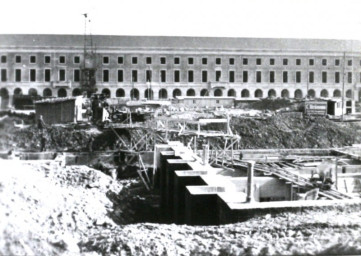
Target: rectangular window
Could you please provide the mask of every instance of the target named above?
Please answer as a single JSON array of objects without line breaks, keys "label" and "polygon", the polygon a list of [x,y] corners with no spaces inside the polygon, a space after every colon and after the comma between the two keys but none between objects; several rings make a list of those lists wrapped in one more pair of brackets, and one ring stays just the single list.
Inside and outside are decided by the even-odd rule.
[{"label": "rectangular window", "polygon": [[335,72],[335,83],[340,83],[340,72]]},{"label": "rectangular window", "polygon": [[109,82],[109,70],[103,70],[103,82]]},{"label": "rectangular window", "polygon": [[202,82],[208,82],[208,72],[204,70],[203,72],[202,70]]},{"label": "rectangular window", "polygon": [[180,65],[180,58],[179,57],[175,57],[174,60],[174,64],[178,65],[179,63]]},{"label": "rectangular window", "polygon": [[216,82],[219,82],[221,78],[221,71],[217,70],[219,71],[216,71]]},{"label": "rectangular window", "polygon": [[74,82],[79,82],[80,80],[80,70],[78,69],[74,69],[74,75],[73,73],[74,78]]},{"label": "rectangular window", "polygon": [[21,63],[21,56],[17,55],[15,58],[15,62],[17,63]]},{"label": "rectangular window", "polygon": [[322,59],[322,65],[325,66],[327,65],[327,59]]},{"label": "rectangular window", "polygon": [[256,65],[261,65],[261,61],[262,63],[261,58],[257,58],[256,61]]},{"label": "rectangular window", "polygon": [[301,71],[296,71],[296,83],[301,83]]},{"label": "rectangular window", "polygon": [[36,56],[30,56],[30,63],[36,63]]},{"label": "rectangular window", "polygon": [[31,82],[35,82],[36,80],[36,70],[34,69],[30,69],[30,80]]},{"label": "rectangular window", "polygon": [[192,58],[188,58],[188,63],[189,65],[193,65],[194,61],[194,59]]},{"label": "rectangular window", "polygon": [[59,63],[60,63],[64,64],[65,62],[65,56],[60,56],[59,59]]},{"label": "rectangular window", "polygon": [[103,56],[103,64],[109,64],[109,57],[107,56]]},{"label": "rectangular window", "polygon": [[348,83],[352,83],[352,72],[347,72],[347,79]]},{"label": "rectangular window", "polygon": [[65,69],[60,69],[59,72],[59,81],[65,81]]},{"label": "rectangular window", "polygon": [[283,83],[288,83],[288,72],[287,71],[283,71]]},{"label": "rectangular window", "polygon": [[194,74],[192,70],[189,70],[188,73],[188,82],[194,82]]},{"label": "rectangular window", "polygon": [[243,65],[248,65],[248,58],[243,58],[242,61]]},{"label": "rectangular window", "polygon": [[283,65],[288,65],[288,59],[283,59]]},{"label": "rectangular window", "polygon": [[75,64],[79,64],[80,62],[80,56],[74,56],[73,61]]},{"label": "rectangular window", "polygon": [[123,82],[124,81],[124,77],[123,70],[118,70],[117,79],[118,82]]},{"label": "rectangular window", "polygon": [[49,56],[44,56],[44,62],[45,64],[49,64],[51,61],[51,57]]},{"label": "rectangular window", "polygon": [[17,82],[21,82],[21,75],[22,77],[21,73],[21,69],[16,69],[15,72],[15,81]]},{"label": "rectangular window", "polygon": [[327,72],[322,72],[322,83],[327,83]]},{"label": "rectangular window", "polygon": [[174,82],[178,82],[176,83],[180,82],[180,71],[179,70],[175,70],[174,73]]},{"label": "rectangular window", "polygon": [[339,66],[340,64],[340,60],[339,59],[335,59],[335,66]]},{"label": "rectangular window", "polygon": [[132,64],[137,64],[138,62],[138,58],[136,57],[132,57]]},{"label": "rectangular window", "polygon": [[276,59],[272,58],[270,60],[270,65],[275,65],[275,60]]},{"label": "rectangular window", "polygon": [[1,63],[6,63],[7,61],[7,57],[8,56],[4,55],[2,56],[1,57]]},{"label": "rectangular window", "polygon": [[124,63],[124,59],[123,56],[118,56],[118,64],[123,64]]},{"label": "rectangular window", "polygon": [[301,59],[296,59],[296,65],[299,65],[297,66],[301,65]]},{"label": "rectangular window", "polygon": [[314,59],[309,59],[309,65],[312,66],[314,65]]},{"label": "rectangular window", "polygon": [[309,73],[309,83],[314,83],[314,73],[315,72],[311,71]]},{"label": "rectangular window", "polygon": [[234,71],[230,71],[229,74],[229,81],[230,83],[234,83],[235,81],[235,72]]},{"label": "rectangular window", "polygon": [[234,58],[230,58],[229,60],[229,64],[231,65],[235,65],[234,64],[235,59]]},{"label": "rectangular window", "polygon": [[275,81],[275,72],[274,71],[270,71],[270,75],[269,79],[270,83],[274,83]]},{"label": "rectangular window", "polygon": [[262,75],[261,71],[256,71],[256,81],[257,83],[261,83],[262,81]]},{"label": "rectangular window", "polygon": [[152,64],[152,58],[150,57],[146,57],[146,64]]},{"label": "rectangular window", "polygon": [[45,71],[44,78],[45,82],[50,82],[51,80],[51,70],[49,69],[45,69]]},{"label": "rectangular window", "polygon": [[132,82],[137,82],[138,80],[138,74],[137,70],[132,70]]},{"label": "rectangular window", "polygon": [[216,58],[216,65],[221,65],[221,58]]},{"label": "rectangular window", "polygon": [[151,82],[152,80],[152,71],[150,70],[146,70],[146,82]]},{"label": "rectangular window", "polygon": [[248,82],[248,71],[243,71],[243,82],[246,83]]},{"label": "rectangular window", "polygon": [[165,57],[161,57],[160,60],[161,65],[162,64],[166,64],[166,58]]},{"label": "rectangular window", "polygon": [[202,63],[203,65],[207,65],[208,61],[207,62],[207,58],[202,58]]},{"label": "rectangular window", "polygon": [[161,82],[164,83],[166,82],[166,70],[161,70],[160,75],[161,73]]},{"label": "rectangular window", "polygon": [[352,66],[352,60],[348,60],[348,62],[347,60],[348,66]]},{"label": "rectangular window", "polygon": [[1,80],[2,82],[6,82],[7,80],[7,70],[5,69],[1,69]]}]

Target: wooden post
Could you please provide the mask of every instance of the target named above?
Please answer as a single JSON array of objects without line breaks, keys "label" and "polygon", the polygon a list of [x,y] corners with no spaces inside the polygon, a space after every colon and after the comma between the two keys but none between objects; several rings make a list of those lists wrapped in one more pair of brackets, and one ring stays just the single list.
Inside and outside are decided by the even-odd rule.
[{"label": "wooden post", "polygon": [[254,202],[254,178],[253,180],[254,172],[254,166],[255,162],[254,161],[250,161],[248,162],[247,163],[248,168],[247,173],[248,178],[247,181],[247,202],[250,203]]}]

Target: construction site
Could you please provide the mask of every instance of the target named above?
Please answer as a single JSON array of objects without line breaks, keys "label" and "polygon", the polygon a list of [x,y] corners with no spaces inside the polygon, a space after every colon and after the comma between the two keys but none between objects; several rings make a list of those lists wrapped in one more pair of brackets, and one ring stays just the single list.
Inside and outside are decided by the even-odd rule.
[{"label": "construction site", "polygon": [[[84,255],[220,255],[361,254],[360,246],[361,144],[360,122],[357,116],[348,116],[341,120],[320,112],[320,105],[305,107],[310,102],[306,100],[267,99],[245,103],[241,106],[222,107],[212,103],[212,97],[204,97],[207,107],[164,101],[128,101],[120,103],[94,94],[91,98],[83,97],[54,98],[36,101],[34,111],[7,110],[0,114],[0,141],[2,173],[0,183],[1,234],[0,253],[6,255],[69,255],[73,253]],[[316,108],[316,113],[306,110]]]}]

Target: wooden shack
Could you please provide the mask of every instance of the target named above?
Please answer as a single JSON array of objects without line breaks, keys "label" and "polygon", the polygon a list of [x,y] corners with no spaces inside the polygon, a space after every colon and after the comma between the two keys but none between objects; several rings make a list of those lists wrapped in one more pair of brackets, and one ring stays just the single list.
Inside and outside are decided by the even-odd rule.
[{"label": "wooden shack", "polygon": [[82,102],[81,97],[67,97],[63,98],[56,98],[41,100],[35,102],[35,111],[37,121],[41,115],[43,119],[46,124],[53,124],[70,123],[82,120]]},{"label": "wooden shack", "polygon": [[177,96],[175,102],[176,103],[180,104],[184,104],[184,106],[191,107],[207,107],[205,106],[212,108],[224,106],[222,107],[230,107],[234,106],[235,102],[235,97],[227,97],[207,96]]}]

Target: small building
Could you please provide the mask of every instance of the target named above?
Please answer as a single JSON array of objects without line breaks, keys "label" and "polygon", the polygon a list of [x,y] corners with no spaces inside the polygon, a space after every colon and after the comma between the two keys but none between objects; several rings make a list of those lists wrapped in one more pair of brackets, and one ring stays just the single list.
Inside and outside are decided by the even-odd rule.
[{"label": "small building", "polygon": [[54,98],[37,101],[35,103],[35,107],[36,119],[38,120],[41,115],[46,124],[73,123],[71,122],[83,121],[83,112],[86,111],[82,109],[83,101],[81,96],[78,97],[74,97]]},{"label": "small building", "polygon": [[212,108],[224,106],[222,107],[233,107],[235,103],[235,97],[228,97],[208,96],[177,96],[175,102],[177,104],[182,104],[187,107],[207,107],[205,106]]},{"label": "small building", "polygon": [[349,99],[345,99],[343,103],[341,98],[334,98],[330,99],[326,99],[310,100],[304,102],[304,110],[306,114],[311,115],[318,115],[323,116],[327,115],[336,116],[341,116],[342,114],[347,115],[351,114],[355,114],[356,110],[355,101]]}]

